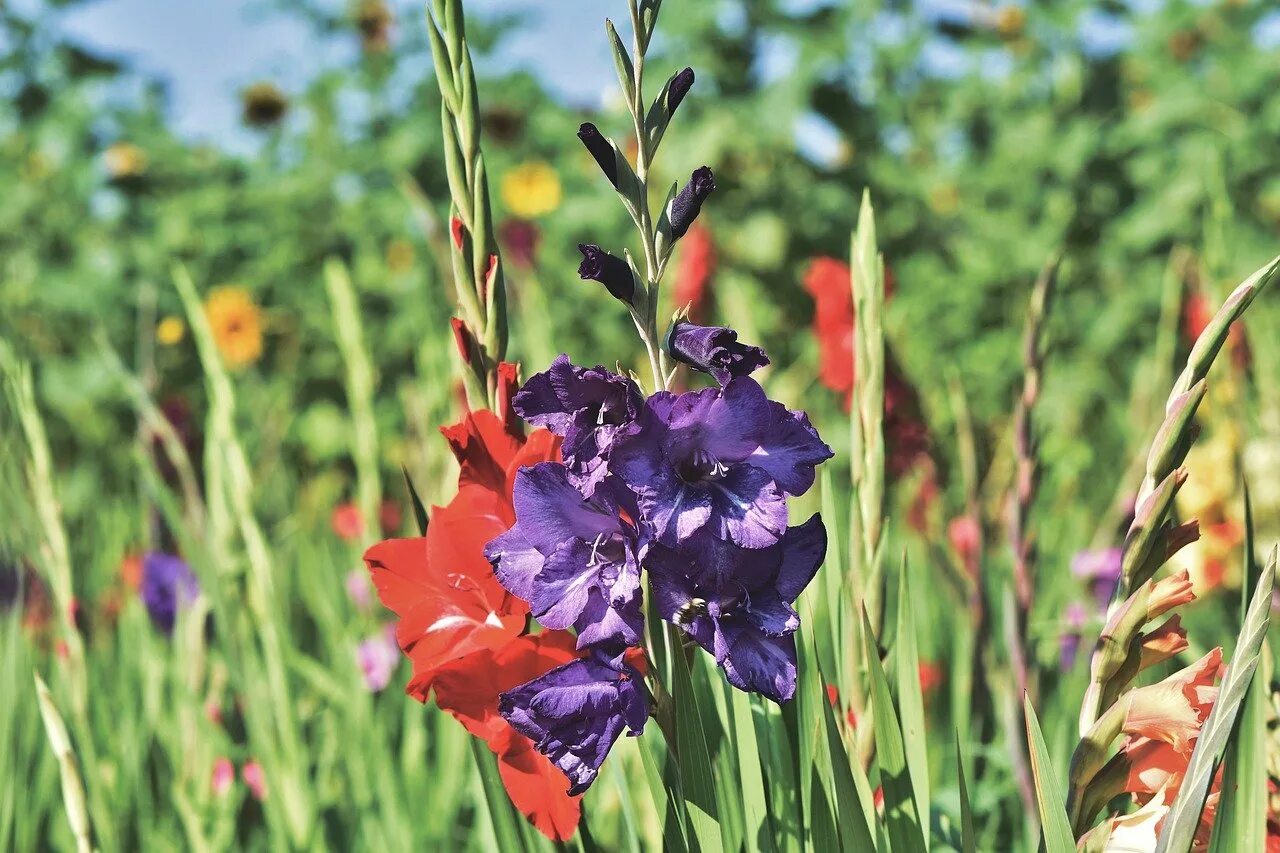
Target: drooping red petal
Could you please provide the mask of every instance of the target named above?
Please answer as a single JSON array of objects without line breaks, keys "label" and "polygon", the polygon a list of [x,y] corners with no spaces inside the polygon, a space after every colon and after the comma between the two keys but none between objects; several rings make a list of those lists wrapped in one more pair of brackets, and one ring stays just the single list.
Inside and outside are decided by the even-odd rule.
[{"label": "drooping red petal", "polygon": [[535,750],[531,741],[512,730],[509,744],[498,756],[499,772],[512,803],[540,832],[552,841],[566,841],[575,833],[580,817],[580,797],[568,796],[566,777],[549,759]]}]

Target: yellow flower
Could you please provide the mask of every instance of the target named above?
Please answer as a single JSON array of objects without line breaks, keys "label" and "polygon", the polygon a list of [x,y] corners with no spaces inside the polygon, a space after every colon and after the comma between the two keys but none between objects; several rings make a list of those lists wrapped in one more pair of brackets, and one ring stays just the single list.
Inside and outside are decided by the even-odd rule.
[{"label": "yellow flower", "polygon": [[518,166],[506,174],[502,181],[501,190],[503,202],[513,215],[523,218],[533,218],[549,213],[559,206],[561,199],[561,187],[557,174],[551,166],[542,161],[531,161]]},{"label": "yellow flower", "polygon": [[257,361],[261,355],[263,347],[261,311],[245,289],[237,286],[222,286],[211,291],[205,302],[205,311],[217,348],[227,366],[231,368],[239,368]]},{"label": "yellow flower", "polygon": [[166,346],[172,346],[182,341],[185,335],[185,324],[180,317],[170,315],[161,319],[156,328],[156,338],[159,343]]},{"label": "yellow flower", "polygon": [[117,142],[108,147],[103,154],[103,163],[110,177],[114,179],[121,179],[139,176],[145,172],[148,164],[148,159],[145,151],[136,145],[128,142]]}]

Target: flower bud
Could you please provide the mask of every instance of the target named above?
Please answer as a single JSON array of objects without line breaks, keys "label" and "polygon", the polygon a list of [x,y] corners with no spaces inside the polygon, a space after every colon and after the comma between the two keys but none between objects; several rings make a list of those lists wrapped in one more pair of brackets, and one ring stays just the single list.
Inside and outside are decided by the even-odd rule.
[{"label": "flower bud", "polygon": [[616,191],[619,187],[618,172],[614,149],[607,139],[601,134],[594,124],[588,122],[581,124],[577,135],[599,166]]},{"label": "flower bud", "polygon": [[690,180],[672,201],[668,213],[672,241],[680,239],[687,231],[699,214],[703,202],[715,189],[714,177],[711,169],[703,166],[693,172]]},{"label": "flower bud", "polygon": [[675,75],[670,82],[667,93],[666,105],[668,116],[672,116],[694,83],[695,75],[692,68],[687,67]]},{"label": "flower bud", "polygon": [[674,359],[710,374],[724,386],[735,376],[744,376],[769,363],[769,359],[761,348],[741,343],[735,330],[723,327],[700,326],[683,320],[676,320],[671,326],[666,339],[666,349]]},{"label": "flower bud", "polygon": [[625,260],[602,250],[599,246],[592,244],[579,244],[578,248],[584,256],[578,270],[579,277],[585,280],[593,280],[602,283],[614,297],[630,305],[634,297],[635,289],[635,280],[630,267]]}]

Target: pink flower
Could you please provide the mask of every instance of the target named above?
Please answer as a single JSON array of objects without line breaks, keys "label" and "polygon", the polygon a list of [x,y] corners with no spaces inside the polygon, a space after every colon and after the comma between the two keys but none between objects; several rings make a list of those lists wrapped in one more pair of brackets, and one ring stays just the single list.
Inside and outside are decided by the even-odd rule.
[{"label": "pink flower", "polygon": [[368,638],[360,643],[356,650],[356,660],[362,672],[366,686],[373,693],[379,692],[387,686],[399,661],[399,650],[395,640],[393,625],[389,630]]},{"label": "pink flower", "polygon": [[213,791],[216,796],[224,796],[230,789],[235,777],[235,770],[231,761],[225,757],[219,757],[214,763],[211,782]]},{"label": "pink flower", "polygon": [[268,794],[265,775],[261,766],[256,760],[251,760],[242,767],[241,776],[243,781],[255,798],[261,801],[265,800]]},{"label": "pink flower", "polygon": [[357,568],[348,573],[345,582],[347,594],[360,611],[367,611],[372,603],[372,590],[367,571],[362,568]]}]

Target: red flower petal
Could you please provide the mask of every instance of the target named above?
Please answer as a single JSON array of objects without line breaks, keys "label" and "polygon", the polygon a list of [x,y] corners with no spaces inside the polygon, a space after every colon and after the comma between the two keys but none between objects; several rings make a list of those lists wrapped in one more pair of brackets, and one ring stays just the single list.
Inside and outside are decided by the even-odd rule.
[{"label": "red flower petal", "polygon": [[540,832],[552,841],[566,841],[575,833],[580,817],[580,797],[570,797],[567,792],[566,777],[551,761],[534,749],[532,742],[512,730],[510,744],[498,757],[500,774],[513,804]]},{"label": "red flower petal", "polygon": [[578,657],[575,638],[565,631],[547,631],[540,634],[520,636],[500,648],[478,652],[456,661],[438,672],[433,684],[437,704],[456,718],[472,734],[485,740],[495,753],[501,752],[513,730],[498,713],[499,694],[540,676],[555,667]]}]

